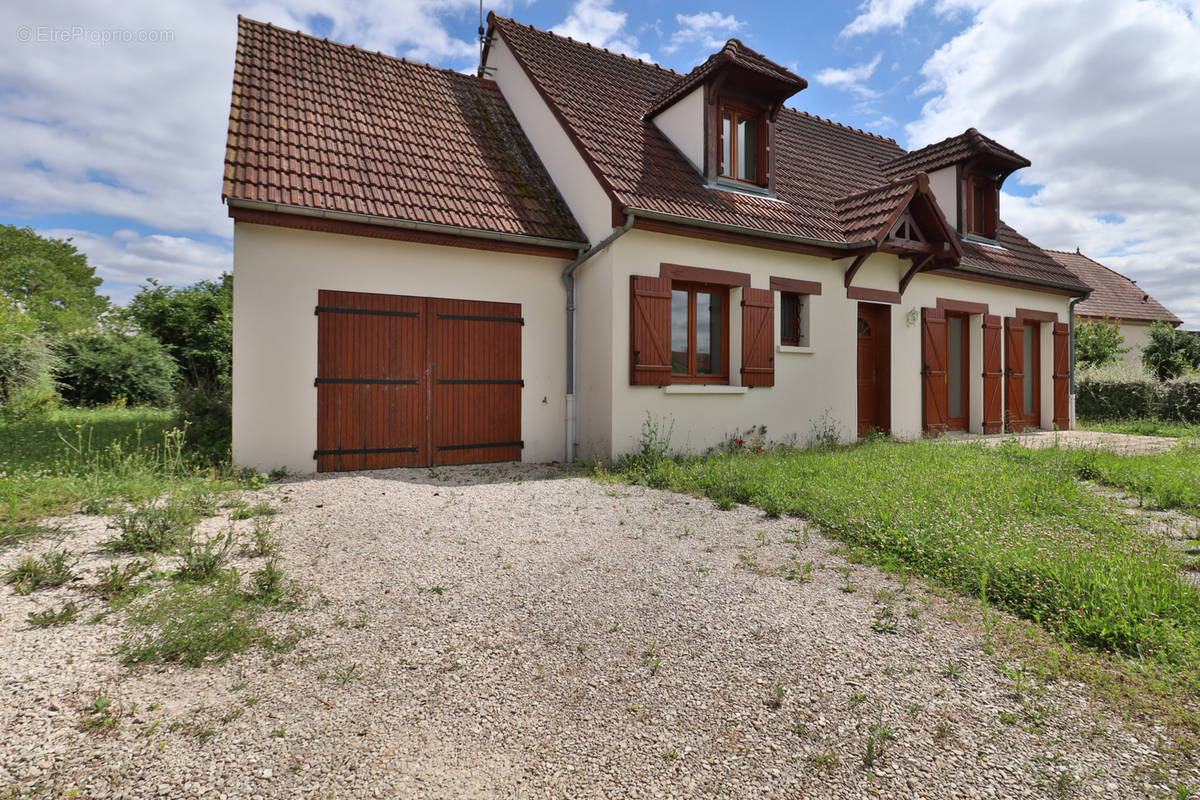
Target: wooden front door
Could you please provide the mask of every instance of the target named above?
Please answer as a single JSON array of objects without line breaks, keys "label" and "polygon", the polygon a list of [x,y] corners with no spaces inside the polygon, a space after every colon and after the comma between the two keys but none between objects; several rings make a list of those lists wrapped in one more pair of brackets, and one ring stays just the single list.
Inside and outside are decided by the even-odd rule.
[{"label": "wooden front door", "polygon": [[521,339],[522,322],[520,305],[322,290],[318,293],[317,448],[314,454],[318,472],[515,460],[520,459]]},{"label": "wooden front door", "polygon": [[858,436],[864,436],[873,429],[885,433],[890,431],[890,306],[859,302],[857,322],[857,387],[858,409]]}]

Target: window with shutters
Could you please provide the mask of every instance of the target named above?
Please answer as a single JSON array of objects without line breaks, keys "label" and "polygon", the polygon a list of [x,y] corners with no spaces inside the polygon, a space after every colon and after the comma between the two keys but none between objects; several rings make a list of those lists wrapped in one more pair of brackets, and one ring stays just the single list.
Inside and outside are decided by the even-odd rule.
[{"label": "window with shutters", "polygon": [[779,345],[787,347],[810,347],[809,333],[810,305],[810,295],[794,292],[782,291],[780,295],[780,338]]},{"label": "window with shutters", "polygon": [[679,282],[675,281],[671,288],[671,370],[672,382],[682,382],[722,384],[729,383],[729,288],[725,286]]},{"label": "window with shutters", "polygon": [[967,233],[994,240],[997,234],[998,212],[998,199],[999,187],[995,180],[987,176],[974,175],[967,178],[966,208]]}]

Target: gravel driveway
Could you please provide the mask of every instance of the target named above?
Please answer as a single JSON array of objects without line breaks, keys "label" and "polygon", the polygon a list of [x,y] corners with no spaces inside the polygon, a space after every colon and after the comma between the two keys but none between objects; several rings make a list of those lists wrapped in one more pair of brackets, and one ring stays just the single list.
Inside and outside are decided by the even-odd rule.
[{"label": "gravel driveway", "polygon": [[[110,622],[35,630],[24,623],[26,611],[79,594],[66,588],[28,597],[0,590],[0,650],[4,655],[0,789],[45,787],[47,796],[213,798],[958,797],[1156,797],[1171,784],[1200,785],[1195,767],[1156,750],[1157,732],[1107,717],[1074,685],[1047,686],[1000,674],[1003,653],[988,654],[979,608],[846,561],[830,542],[792,520],[769,520],[751,508],[720,512],[707,501],[645,489],[603,484],[545,467],[509,466],[346,474],[287,482],[260,493],[275,498],[287,572],[307,589],[305,606],[274,621],[310,632],[289,654],[249,653],[220,666],[123,669],[111,654],[122,632]],[[118,700],[127,713],[104,734],[81,729],[79,710],[101,691]],[[102,520],[74,516],[75,550],[87,550],[104,536]],[[46,543],[0,555],[3,566]]]}]

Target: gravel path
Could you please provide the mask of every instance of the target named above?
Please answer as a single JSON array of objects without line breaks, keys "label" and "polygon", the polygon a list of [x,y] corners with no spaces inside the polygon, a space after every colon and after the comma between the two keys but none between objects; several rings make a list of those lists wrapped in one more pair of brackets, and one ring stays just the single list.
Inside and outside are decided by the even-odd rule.
[{"label": "gravel path", "polygon": [[954,433],[948,434],[944,440],[957,443],[979,441],[988,446],[997,446],[1006,441],[1015,440],[1023,446],[1032,449],[1046,449],[1054,447],[1105,450],[1125,455],[1155,454],[1168,451],[1178,443],[1177,439],[1170,437],[1138,435],[1086,430],[1046,431],[1039,430],[1020,433],[988,434],[989,435]]},{"label": "gravel path", "polygon": [[[979,609],[845,561],[831,543],[792,520],[769,520],[750,508],[719,512],[708,501],[634,487],[608,486],[543,467],[507,465],[349,474],[288,482],[265,490],[285,511],[274,520],[284,540],[284,568],[309,590],[305,606],[273,621],[311,632],[290,654],[250,653],[219,666],[122,669],[112,655],[122,630],[110,622],[34,630],[23,621],[27,612],[80,594],[68,587],[22,596],[0,589],[0,652],[4,653],[0,788],[78,797],[403,798],[1158,797],[1174,783],[1200,787],[1198,767],[1158,751],[1160,732],[1106,717],[1076,684],[1046,686],[1002,676],[1003,654],[988,655]],[[117,699],[126,713],[106,732],[83,731],[80,710],[100,692]],[[68,547],[90,553],[80,567],[97,566],[104,521],[73,516]],[[45,541],[0,555],[0,566],[47,547]],[[884,751],[869,769],[863,763],[872,735]]]}]

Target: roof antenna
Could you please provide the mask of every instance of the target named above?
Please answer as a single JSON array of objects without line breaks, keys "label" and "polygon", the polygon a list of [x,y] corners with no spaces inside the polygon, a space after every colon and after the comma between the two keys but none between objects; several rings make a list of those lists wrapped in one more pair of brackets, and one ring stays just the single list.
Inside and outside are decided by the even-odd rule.
[{"label": "roof antenna", "polygon": [[480,49],[480,55],[478,73],[482,78],[484,69],[483,64],[484,52],[486,41],[486,31],[484,25],[483,0],[480,0],[479,7],[479,15],[478,38]]}]

